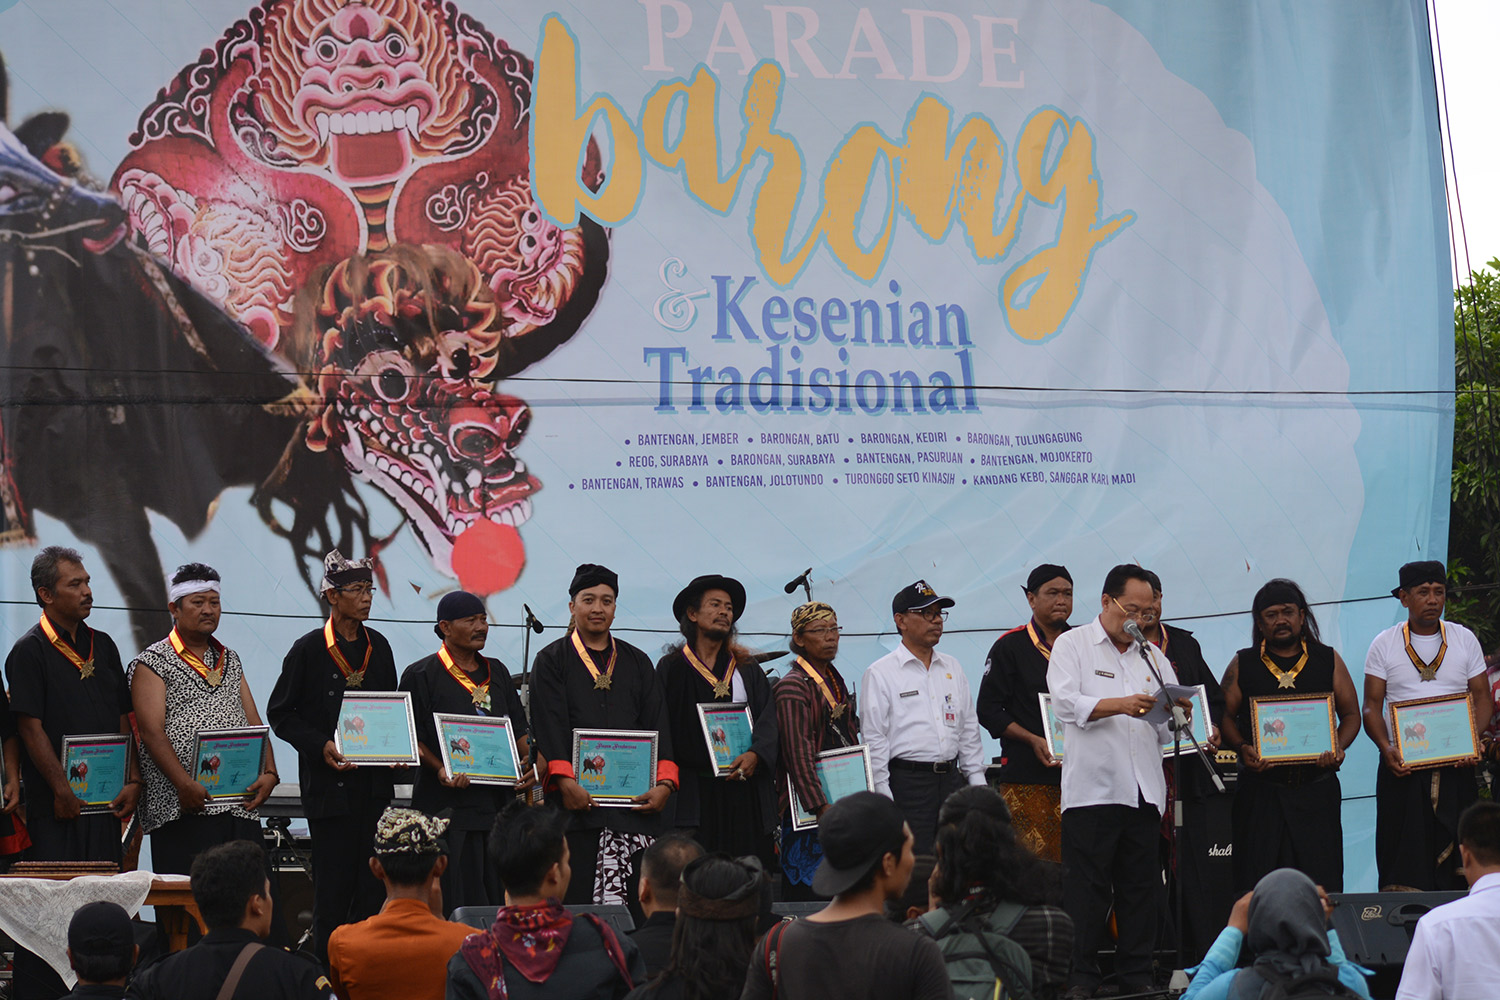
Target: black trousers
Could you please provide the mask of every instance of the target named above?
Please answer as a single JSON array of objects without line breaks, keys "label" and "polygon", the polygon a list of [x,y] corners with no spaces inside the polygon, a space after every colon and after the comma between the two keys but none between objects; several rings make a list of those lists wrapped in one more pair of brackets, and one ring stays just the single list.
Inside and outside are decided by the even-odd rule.
[{"label": "black trousers", "polygon": [[939,811],[947,796],[965,786],[968,780],[955,766],[940,774],[929,771],[906,770],[893,761],[890,771],[890,785],[893,799],[905,816],[915,838],[914,853],[918,855],[932,855]]},{"label": "black trousers", "polygon": [[1067,985],[1094,989],[1102,982],[1098,955],[1107,943],[1107,917],[1113,904],[1118,931],[1115,966],[1122,992],[1148,990],[1152,981],[1152,954],[1158,927],[1158,903],[1161,892],[1161,871],[1159,865],[1160,814],[1154,806],[1142,802],[1135,807],[1107,805],[1068,808],[1062,815],[1061,853],[1064,870],[1064,909],[1074,923],[1073,967]]},{"label": "black trousers", "polygon": [[378,820],[388,802],[378,800],[357,802],[351,813],[343,816],[308,820],[314,893],[313,917],[311,928],[313,950],[319,961],[326,963],[327,942],[336,926],[368,918],[379,911],[385,899],[384,887],[368,869]]},{"label": "black trousers", "polygon": [[[248,840],[265,850],[260,822],[226,813],[209,815],[184,815],[159,827],[151,833],[152,870],[164,874],[190,874],[192,863],[200,853],[216,845],[236,840]],[[267,876],[272,888],[273,918],[269,944],[284,946],[290,943],[280,904],[279,880],[271,868],[269,853],[265,855]],[[194,944],[202,937],[195,923],[189,925],[188,944]]]},{"label": "black trousers", "polygon": [[[602,829],[591,829],[570,829],[566,835],[569,851],[569,863],[572,873],[571,880],[563,900],[564,905],[593,905],[592,889],[595,879]],[[626,902],[635,925],[640,927],[646,918],[640,906],[638,895],[641,861],[644,851],[632,853],[630,860],[630,873],[626,887]]]},{"label": "black trousers", "polygon": [[461,906],[504,906],[503,888],[488,864],[486,851],[488,830],[454,829],[450,827],[446,835],[448,846],[449,864],[441,880],[444,910],[449,913]]}]

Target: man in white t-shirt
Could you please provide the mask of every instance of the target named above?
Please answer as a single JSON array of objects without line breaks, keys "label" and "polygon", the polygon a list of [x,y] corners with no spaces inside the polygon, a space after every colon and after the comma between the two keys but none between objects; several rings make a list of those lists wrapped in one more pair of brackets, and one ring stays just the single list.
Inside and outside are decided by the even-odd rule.
[{"label": "man in white t-shirt", "polygon": [[1471,886],[1467,897],[1432,909],[1419,920],[1405,962],[1396,1000],[1461,1000],[1493,995],[1500,978],[1500,805],[1482,801],[1470,807],[1459,820],[1459,833],[1464,872]]},{"label": "man in white t-shirt", "polygon": [[[1391,591],[1408,611],[1408,621],[1382,631],[1373,641],[1366,659],[1363,708],[1364,728],[1382,754],[1376,786],[1376,857],[1381,891],[1432,891],[1464,888],[1457,832],[1459,815],[1478,797],[1474,764],[1468,762],[1417,770],[1404,765],[1389,725],[1389,705],[1412,700],[1469,693],[1477,732],[1487,730],[1493,711],[1482,648],[1471,630],[1442,619],[1446,598],[1446,572],[1440,561],[1421,561],[1401,566],[1399,587]],[[1403,737],[1420,740],[1419,723]]]}]

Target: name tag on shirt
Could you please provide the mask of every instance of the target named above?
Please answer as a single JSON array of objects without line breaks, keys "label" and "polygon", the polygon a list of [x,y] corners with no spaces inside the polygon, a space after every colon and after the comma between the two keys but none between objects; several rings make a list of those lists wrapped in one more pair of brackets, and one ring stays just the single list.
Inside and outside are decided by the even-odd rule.
[{"label": "name tag on shirt", "polygon": [[1116,675],[1111,672],[1097,669],[1093,672],[1098,676],[1105,677],[1105,678],[1114,679]]},{"label": "name tag on shirt", "polygon": [[920,692],[916,690],[901,692],[899,695],[900,698],[904,698],[917,696]]},{"label": "name tag on shirt", "polygon": [[955,707],[953,697],[950,693],[944,696],[944,725],[950,728],[955,728],[957,724]]}]

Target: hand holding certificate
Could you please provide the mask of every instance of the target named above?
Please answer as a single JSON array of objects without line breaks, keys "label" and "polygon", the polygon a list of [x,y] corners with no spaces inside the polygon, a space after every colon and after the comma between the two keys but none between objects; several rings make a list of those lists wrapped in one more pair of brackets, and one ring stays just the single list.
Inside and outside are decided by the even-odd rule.
[{"label": "hand holding certificate", "polygon": [[336,749],[348,763],[356,765],[418,764],[418,755],[411,696],[409,692],[356,692],[346,691],[343,697],[335,732]]},{"label": "hand holding certificate", "polygon": [[1317,695],[1264,696],[1251,698],[1252,736],[1255,751],[1261,760],[1268,765],[1317,762],[1323,754],[1337,752],[1337,727],[1332,694]]},{"label": "hand holding certificate", "polygon": [[248,804],[254,802],[256,793],[252,786],[262,777],[269,727],[259,726],[233,729],[200,731],[197,735],[192,760],[194,779],[207,790],[209,802],[222,802],[240,798]]},{"label": "hand holding certificate", "polygon": [[[874,790],[873,775],[868,746],[861,744],[825,751],[819,754],[815,766],[825,799],[830,804],[854,792]],[[802,805],[789,774],[787,780],[790,793],[790,808],[794,830],[806,830],[818,826],[818,818]]]},{"label": "hand holding certificate", "polygon": [[1451,695],[1397,702],[1390,706],[1392,741],[1402,766],[1414,769],[1477,763],[1480,757],[1478,737],[1470,699],[1467,691]]},{"label": "hand holding certificate", "polygon": [[636,808],[655,786],[659,734],[654,731],[579,729],[574,731],[572,762],[577,781],[596,806]]},{"label": "hand holding certificate", "polygon": [[83,815],[110,812],[112,804],[123,792],[129,765],[131,736],[123,734],[63,736],[61,761],[70,788],[81,803]]},{"label": "hand holding certificate", "polygon": [[700,703],[696,706],[707,747],[718,777],[726,777],[732,780],[743,780],[748,777],[744,755],[748,753],[752,742],[753,720],[747,703]]},{"label": "hand holding certificate", "polygon": [[467,776],[470,784],[515,787],[521,780],[519,756],[510,719],[504,716],[495,717],[433,713],[439,744],[439,753],[445,776],[450,780],[459,775]]}]

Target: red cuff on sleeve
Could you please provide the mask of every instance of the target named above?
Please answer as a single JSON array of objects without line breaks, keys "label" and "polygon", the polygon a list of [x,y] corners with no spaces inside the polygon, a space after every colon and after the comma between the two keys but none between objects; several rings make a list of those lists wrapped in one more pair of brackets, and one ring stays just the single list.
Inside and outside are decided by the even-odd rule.
[{"label": "red cuff on sleeve", "polygon": [[547,776],[550,785],[550,779],[554,779],[560,777],[574,778],[576,781],[576,775],[570,761],[564,760],[552,760],[548,762],[547,771]]},{"label": "red cuff on sleeve", "polygon": [[673,762],[669,760],[659,760],[657,765],[656,778],[656,783],[665,780],[670,780],[680,787],[679,772],[677,765]]}]

